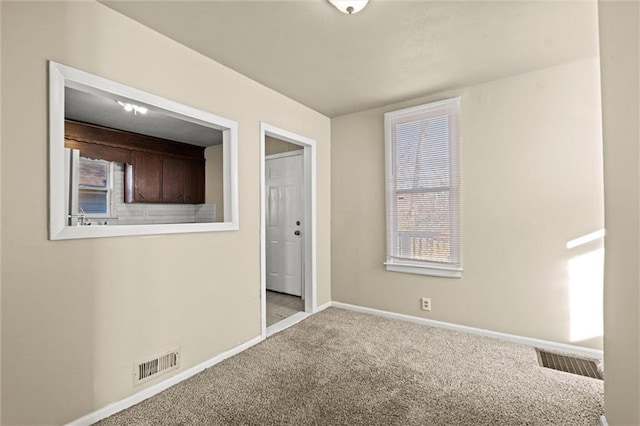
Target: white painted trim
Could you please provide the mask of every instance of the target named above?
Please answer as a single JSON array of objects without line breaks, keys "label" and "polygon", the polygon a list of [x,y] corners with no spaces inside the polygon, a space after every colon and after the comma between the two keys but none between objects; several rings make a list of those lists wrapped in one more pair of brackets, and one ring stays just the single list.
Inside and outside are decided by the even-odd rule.
[{"label": "white painted trim", "polygon": [[59,65],[53,62],[49,62],[49,142],[48,146],[49,156],[49,236],[52,240],[66,228],[66,214],[67,210],[66,203],[68,191],[68,178],[65,174],[64,127],[64,121],[65,77]]},{"label": "white painted trim", "polygon": [[322,311],[332,306],[332,302],[328,302],[326,303],[321,305],[317,307],[314,313],[317,313]]},{"label": "white painted trim", "polygon": [[608,423],[605,416],[603,415],[601,416],[600,417],[600,425],[603,426],[608,426]]},{"label": "white painted trim", "polygon": [[401,264],[384,262],[387,271],[395,272],[408,273],[423,275],[453,278],[461,278],[463,270],[450,268],[432,266],[412,264]]},{"label": "white painted trim", "polygon": [[67,426],[83,426],[92,424],[139,403],[199,373],[204,370],[213,366],[230,357],[238,354],[264,340],[263,336],[258,336],[250,340],[182,372],[163,381],[138,392],[125,398],[68,423]]},{"label": "white painted trim", "polygon": [[266,323],[266,215],[265,194],[266,190],[265,171],[266,154],[265,149],[267,135],[303,147],[302,153],[304,165],[304,209],[303,232],[305,236],[304,241],[304,289],[305,313],[316,313],[317,287],[317,193],[316,172],[317,148],[315,140],[297,134],[266,123],[260,122],[260,218],[261,284],[261,328],[263,338],[268,335]]},{"label": "white painted trim", "polygon": [[305,310],[308,312],[314,312],[317,305],[317,204],[317,146],[315,141],[310,141],[311,145],[305,146],[304,153],[305,179],[306,194],[311,196],[310,200],[304,202],[309,203],[309,209],[305,209],[306,219],[311,226],[311,238],[306,241],[305,253],[309,253],[304,262],[310,261],[311,268],[305,268],[306,281],[308,286],[310,297],[306,298],[305,303]]},{"label": "white painted trim", "polygon": [[[49,240],[55,240],[106,237],[223,231],[239,230],[238,177],[238,126],[237,122],[203,111],[94,75],[54,62],[49,60]],[[65,87],[72,87],[88,92],[116,97],[120,96],[162,109],[167,114],[178,118],[223,131],[223,137],[225,213],[225,222],[217,223],[198,223],[147,225],[73,226],[67,226],[67,200],[65,180],[64,139],[64,113]]]},{"label": "white painted trim", "polygon": [[365,307],[338,302],[333,301],[331,306],[343,309],[386,317],[430,326],[484,336],[532,346],[539,348],[598,359],[603,359],[603,351],[594,349],[526,337],[460,325],[407,315]]},{"label": "white painted trim", "polygon": [[286,318],[266,328],[267,337],[271,336],[292,326],[307,318],[313,314],[305,312],[297,312],[297,313]]},{"label": "white painted trim", "polygon": [[267,337],[272,335],[283,330],[292,326],[316,313],[320,312],[330,307],[333,303],[329,302],[324,304],[317,307],[313,313],[303,312],[299,312],[276,323],[266,328]]},{"label": "white painted trim", "polygon": [[260,122],[260,141],[259,145],[260,161],[260,210],[260,309],[261,337],[267,338],[266,311],[266,205],[265,201],[266,187],[266,131],[265,124]]},{"label": "white painted trim", "polygon": [[417,114],[425,112],[431,112],[439,109],[443,107],[449,107],[451,104],[456,103],[459,105],[461,97],[457,96],[432,102],[425,104],[419,105],[402,109],[388,112],[384,114],[385,117],[394,118],[401,117],[412,114]]}]

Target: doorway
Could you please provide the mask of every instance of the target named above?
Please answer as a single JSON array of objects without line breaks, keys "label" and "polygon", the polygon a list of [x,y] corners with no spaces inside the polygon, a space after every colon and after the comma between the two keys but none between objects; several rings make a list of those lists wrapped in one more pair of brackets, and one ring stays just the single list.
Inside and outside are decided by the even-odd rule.
[{"label": "doorway", "polygon": [[301,232],[303,215],[303,166],[302,147],[267,136],[265,142],[266,159],[265,157],[266,251],[266,303],[267,327],[304,310],[304,299],[303,276],[304,269],[303,254],[305,235]]},{"label": "doorway", "polygon": [[262,336],[266,337],[307,317],[316,310],[315,232],[315,141],[261,122],[261,316]]}]

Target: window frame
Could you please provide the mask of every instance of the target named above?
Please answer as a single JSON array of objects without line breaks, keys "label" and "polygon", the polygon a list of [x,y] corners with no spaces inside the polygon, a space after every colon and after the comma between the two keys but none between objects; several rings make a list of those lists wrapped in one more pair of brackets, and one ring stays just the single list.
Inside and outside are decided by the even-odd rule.
[{"label": "window frame", "polygon": [[[58,240],[126,236],[154,235],[224,231],[239,231],[238,160],[238,122],[204,111],[140,90],[52,61],[48,61],[49,95],[49,240]],[[167,114],[219,130],[223,133],[224,222],[206,223],[152,224],[136,225],[82,226],[68,225],[69,209],[69,178],[67,174],[69,159],[65,156],[64,135],[65,105],[65,86],[93,93],[118,97],[119,96],[161,109]]]},{"label": "window frame", "polygon": [[101,188],[83,187],[79,182],[78,187],[78,206],[80,203],[80,192],[91,193],[105,193],[106,197],[106,203],[107,213],[84,213],[84,217],[91,220],[92,218],[99,219],[111,218],[113,210],[113,185],[114,163],[110,161],[98,159],[91,159],[83,157],[79,157],[79,161],[97,161],[105,163],[107,174],[107,183],[105,188]]},{"label": "window frame", "polygon": [[[386,259],[384,263],[387,271],[453,278],[461,278],[463,271],[462,265],[461,208],[460,155],[460,96],[409,108],[388,112],[384,114],[385,137],[385,168],[386,190]],[[451,241],[449,246],[454,258],[454,262],[441,262],[430,260],[409,259],[405,258],[401,259],[397,250],[396,238],[398,234],[398,222],[397,193],[402,192],[411,192],[424,193],[433,192],[434,188],[426,188],[422,191],[397,189],[395,170],[396,156],[396,149],[395,132],[397,124],[415,122],[442,115],[442,111],[454,111],[453,113],[447,112],[448,117],[453,119],[451,125],[456,126],[453,133],[449,132],[450,137],[448,142],[450,179],[448,187],[449,199],[454,201],[449,203],[449,213],[448,217]]]}]

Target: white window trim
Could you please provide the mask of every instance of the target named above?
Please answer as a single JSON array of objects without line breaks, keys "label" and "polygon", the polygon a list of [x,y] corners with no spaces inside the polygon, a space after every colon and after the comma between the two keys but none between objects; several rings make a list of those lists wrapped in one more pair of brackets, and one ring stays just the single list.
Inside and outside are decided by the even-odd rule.
[{"label": "white window trim", "polygon": [[[49,240],[58,240],[107,237],[224,231],[234,231],[239,229],[238,175],[238,126],[237,122],[160,97],[53,61],[49,61]],[[68,179],[65,175],[64,134],[64,111],[65,87],[69,87],[121,96],[163,109],[168,114],[220,130],[223,134],[224,222],[140,225],[68,226]]]},{"label": "white window trim", "polygon": [[396,262],[396,263],[385,262],[386,270],[393,272],[409,273],[423,275],[435,276],[439,277],[458,278],[462,278],[463,268],[452,268],[430,265],[421,264],[401,263]]},{"label": "white window trim", "polygon": [[[386,216],[387,236],[389,232],[389,227],[394,227],[393,234],[396,233],[397,222],[395,218],[395,191],[395,181],[392,177],[394,164],[394,149],[393,136],[394,126],[390,125],[391,120],[399,117],[412,115],[448,104],[456,103],[459,112],[460,97],[456,97],[405,109],[385,113],[385,168],[386,190]],[[387,271],[451,278],[461,278],[463,271],[461,262],[459,267],[454,265],[442,264],[436,262],[402,259],[393,259],[393,253],[389,253],[388,242],[387,243],[387,259],[384,264]],[[451,157],[454,165],[459,171],[461,159],[459,153],[460,148],[459,135],[460,129],[458,129],[458,138],[457,145],[449,148],[456,154]],[[460,181],[449,186],[458,192],[454,195],[460,198]],[[456,232],[459,239],[461,239],[461,229],[457,229]],[[462,211],[451,212],[454,216],[461,215]],[[457,254],[462,263],[462,252]],[[457,247],[461,252],[461,241]],[[457,205],[461,207],[461,201]],[[453,223],[459,223],[454,219]],[[461,173],[457,173],[458,178]]]}]

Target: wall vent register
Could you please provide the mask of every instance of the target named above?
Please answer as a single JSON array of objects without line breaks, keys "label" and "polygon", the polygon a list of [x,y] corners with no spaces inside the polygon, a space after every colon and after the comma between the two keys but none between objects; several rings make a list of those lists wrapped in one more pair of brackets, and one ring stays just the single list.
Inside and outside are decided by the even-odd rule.
[{"label": "wall vent register", "polygon": [[171,371],[178,369],[180,364],[180,349],[176,349],[171,351],[144,361],[139,362],[134,365],[134,384],[139,384],[165,374]]}]

